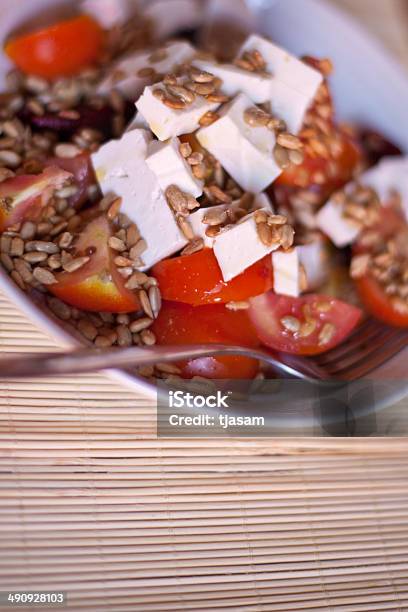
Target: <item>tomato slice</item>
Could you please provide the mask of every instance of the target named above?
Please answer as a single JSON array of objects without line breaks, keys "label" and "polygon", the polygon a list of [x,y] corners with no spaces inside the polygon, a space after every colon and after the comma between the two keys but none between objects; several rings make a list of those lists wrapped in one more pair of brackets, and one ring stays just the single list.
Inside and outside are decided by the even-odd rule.
[{"label": "tomato slice", "polygon": [[[368,271],[365,276],[354,281],[362,303],[369,313],[386,324],[399,327],[408,327],[408,301],[400,298],[387,294],[384,286]],[[402,244],[407,244],[408,238],[408,230],[405,217],[401,211],[390,205],[382,207],[380,220],[378,224],[362,233],[353,248],[353,254],[370,253],[375,249],[375,255],[379,255],[377,243],[371,245],[367,239],[370,234],[377,234],[385,246],[387,240],[400,238]]]},{"label": "tomato slice", "polygon": [[52,195],[55,190],[60,188],[68,181],[72,179],[72,175],[62,169],[58,168],[54,165],[47,168],[40,174],[22,175],[18,175],[8,179],[0,183],[0,231],[4,231],[7,227],[20,222],[28,215],[38,213],[41,207],[47,204]]},{"label": "tomato slice", "polygon": [[381,284],[373,276],[367,276],[355,281],[357,290],[362,301],[367,310],[376,318],[389,325],[399,327],[408,327],[408,305],[404,306],[402,301],[387,295]]},{"label": "tomato slice", "polygon": [[75,75],[82,69],[95,63],[100,56],[104,45],[105,35],[99,24],[93,19],[86,15],[81,15],[72,19],[62,21],[51,26],[26,35],[19,36],[8,41],[5,46],[5,52],[21,71],[27,74],[34,74],[49,79]]},{"label": "tomato slice", "polygon": [[205,249],[197,253],[164,260],[155,265],[151,274],[158,280],[163,298],[167,300],[187,303],[195,306],[216,303],[227,303],[233,301],[242,301],[270,290],[273,284],[272,264],[271,257],[267,256],[254,264],[240,275],[228,282],[223,281],[221,271],[212,249]]},{"label": "tomato slice", "polygon": [[56,166],[72,174],[74,178],[74,183],[78,189],[77,193],[69,198],[69,205],[78,209],[79,208],[84,205],[89,198],[88,194],[88,190],[91,185],[96,184],[96,179],[91,161],[90,155],[87,153],[82,153],[73,158],[61,158],[57,157],[49,159],[47,162],[47,166]]},{"label": "tomato slice", "polygon": [[[152,327],[159,345],[173,345],[211,343],[218,343],[251,347],[255,348],[259,343],[246,311],[232,311],[221,305],[211,305],[196,307],[186,304],[164,301],[159,315]],[[212,379],[252,379],[258,371],[258,361],[249,358],[237,356],[213,357],[196,359],[179,364],[182,370],[182,377],[189,378],[196,376],[201,376]]]},{"label": "tomato slice", "polygon": [[298,298],[283,297],[270,292],[250,300],[250,317],[260,339],[266,346],[279,351],[301,355],[314,355],[322,353],[340,344],[358,324],[362,316],[361,310],[342,301],[322,295],[313,294]]},{"label": "tomato slice", "polygon": [[100,216],[88,222],[75,245],[76,255],[81,256],[86,254],[91,247],[93,252],[90,256],[90,261],[78,270],[74,272],[62,272],[56,275],[57,283],[48,287],[51,293],[72,306],[88,311],[121,313],[134,312],[141,308],[136,294],[126,289],[124,280],[114,265],[112,252],[108,245],[109,238],[112,234],[109,223],[104,216]]},{"label": "tomato slice", "polygon": [[[327,157],[323,157],[316,154],[306,153],[303,164],[297,166],[293,164],[283,172],[274,184],[276,187],[308,188],[312,188],[322,196],[322,200],[351,180],[353,173],[361,158],[361,152],[357,145],[352,138],[338,128],[333,128],[338,142],[338,146],[336,154],[332,153]],[[303,139],[307,144],[307,140]]]}]

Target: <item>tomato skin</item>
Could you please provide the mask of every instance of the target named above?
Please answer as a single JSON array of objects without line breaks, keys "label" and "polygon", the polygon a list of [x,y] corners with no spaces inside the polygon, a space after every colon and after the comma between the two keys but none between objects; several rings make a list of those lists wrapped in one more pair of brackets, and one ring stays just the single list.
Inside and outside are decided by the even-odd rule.
[{"label": "tomato skin", "polygon": [[[197,307],[180,303],[165,301],[159,314],[152,327],[159,345],[172,345],[212,343],[247,346],[254,348],[260,345],[250,322],[246,311],[230,311],[222,305],[209,305]],[[237,356],[213,357],[197,359],[179,364],[181,368],[183,377],[188,378],[195,376],[202,376],[215,379],[252,379],[258,371],[258,361],[249,358]]]},{"label": "tomato skin", "polygon": [[[399,327],[408,327],[408,312],[403,312],[394,305],[392,297],[387,295],[381,284],[369,273],[369,272],[366,276],[354,280],[355,286],[362,302],[367,311],[382,322],[389,325]],[[376,226],[369,228],[368,232],[373,231],[379,233],[385,241],[391,238],[395,238],[399,233],[406,231],[406,222],[404,214],[399,210],[389,205],[382,207],[380,221]],[[364,231],[353,247],[353,253],[356,254],[370,252],[370,247],[365,246],[364,241]]]},{"label": "tomato skin", "polygon": [[267,256],[254,264],[242,274],[228,282],[224,281],[217,261],[212,249],[208,248],[194,254],[164,260],[155,265],[151,274],[157,279],[164,299],[172,301],[182,302],[196,306],[207,304],[222,303],[227,303],[231,301],[241,301],[270,290],[273,285],[273,277],[271,256]]},{"label": "tomato skin", "polygon": [[21,71],[27,74],[33,74],[48,79],[75,75],[82,69],[95,63],[100,56],[104,45],[105,36],[103,30],[97,22],[87,15],[81,15],[72,19],[59,22],[49,27],[9,40],[5,46],[5,52]]},{"label": "tomato skin", "polygon": [[74,182],[77,187],[77,193],[70,197],[68,201],[69,205],[79,210],[89,199],[88,192],[88,188],[92,185],[97,183],[92,164],[90,155],[88,153],[84,152],[73,158],[61,158],[55,157],[47,160],[47,166],[56,166],[72,174],[74,178]]},{"label": "tomato skin", "polygon": [[[303,164],[297,166],[293,164],[280,175],[273,185],[277,187],[296,188],[312,188],[322,196],[322,200],[351,180],[353,173],[361,158],[361,152],[356,142],[347,135],[339,130],[336,130],[339,141],[339,151],[336,157],[331,156],[327,159],[316,155],[306,154]],[[327,178],[323,183],[318,183],[313,180],[313,176],[317,173],[322,174]],[[329,169],[334,160],[336,162],[337,172],[333,174]]]},{"label": "tomato skin", "polygon": [[[323,353],[340,344],[351,332],[357,325],[361,319],[362,313],[360,309],[330,297],[321,295],[307,295],[300,298],[292,298],[270,293],[250,299],[250,307],[249,314],[260,340],[268,347],[278,351],[301,355],[315,355]],[[305,307],[308,311],[308,318],[316,321],[316,328],[309,335],[301,337],[299,333],[294,333],[285,329],[281,322],[282,318],[288,316],[294,317],[302,323],[306,322]],[[323,344],[319,343],[319,334],[325,324],[334,324],[335,331],[330,341]]]},{"label": "tomato skin", "polygon": [[392,299],[385,292],[379,283],[371,276],[367,276],[355,281],[357,290],[361,300],[369,312],[375,317],[386,324],[397,327],[408,327],[408,312],[403,313],[399,311],[393,306]]},{"label": "tomato skin", "polygon": [[[96,250],[90,257],[90,261],[77,271],[71,272],[62,272],[56,275],[57,283],[48,286],[49,291],[58,298],[73,306],[83,310],[99,312],[124,313],[134,312],[140,309],[140,304],[136,294],[126,289],[124,280],[117,271],[113,261],[114,257],[108,245],[108,239],[112,234],[106,217],[100,216],[92,220],[86,225],[75,246],[79,255],[83,255],[88,247],[92,246]],[[88,212],[84,217],[88,216]]]}]

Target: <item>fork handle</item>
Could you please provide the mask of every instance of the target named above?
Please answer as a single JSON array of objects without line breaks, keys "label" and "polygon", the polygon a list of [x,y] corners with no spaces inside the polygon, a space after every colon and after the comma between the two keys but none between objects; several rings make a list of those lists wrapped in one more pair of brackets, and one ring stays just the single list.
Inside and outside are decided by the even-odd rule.
[{"label": "fork handle", "polygon": [[[63,353],[34,353],[27,355],[0,359],[0,377],[5,378],[19,378],[88,373],[111,368],[128,368],[132,365],[150,365],[160,362],[182,361],[188,359],[218,355],[241,355],[258,359],[263,357],[256,351],[240,347],[221,345],[204,346],[200,345],[192,345],[187,347],[175,346],[133,347],[110,349],[88,349]],[[283,374],[284,367],[280,368]]]}]

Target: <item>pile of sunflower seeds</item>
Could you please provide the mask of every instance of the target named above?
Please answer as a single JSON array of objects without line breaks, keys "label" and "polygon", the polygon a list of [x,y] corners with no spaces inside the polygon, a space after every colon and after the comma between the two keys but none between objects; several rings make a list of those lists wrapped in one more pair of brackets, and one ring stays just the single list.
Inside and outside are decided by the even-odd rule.
[{"label": "pile of sunflower seeds", "polygon": [[381,204],[379,197],[375,190],[369,187],[360,184],[356,182],[352,186],[348,186],[347,189],[335,193],[331,200],[342,207],[342,214],[344,218],[361,229],[365,227],[370,227],[379,221],[380,216]]},{"label": "pile of sunflower seeds", "polygon": [[267,76],[269,74],[267,70],[267,65],[262,53],[255,49],[250,51],[246,51],[238,58],[234,60],[234,64],[238,67],[249,72],[253,72]]},{"label": "pile of sunflower seeds", "polygon": [[286,216],[272,214],[264,210],[257,210],[254,214],[258,236],[261,241],[264,245],[269,247],[275,244],[277,244],[285,250],[289,249],[293,246],[294,240],[294,231],[292,226],[288,224]]}]

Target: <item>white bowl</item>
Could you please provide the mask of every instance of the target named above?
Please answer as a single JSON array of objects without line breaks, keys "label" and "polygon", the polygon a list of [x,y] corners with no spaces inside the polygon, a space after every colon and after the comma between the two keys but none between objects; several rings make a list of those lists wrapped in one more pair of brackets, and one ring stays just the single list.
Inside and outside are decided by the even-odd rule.
[{"label": "white bowl", "polygon": [[[350,119],[375,128],[408,152],[407,110],[408,106],[408,81],[406,73],[382,46],[349,17],[321,0],[247,0],[259,18],[259,30],[268,35],[294,53],[330,57],[334,60],[335,72],[331,82],[340,119]],[[33,322],[62,347],[74,347],[79,343],[59,321],[50,317],[17,288],[4,271],[0,269],[0,288]],[[72,10],[73,3],[61,0],[2,0],[0,11],[0,35],[1,39],[28,20],[37,19],[39,13],[49,9]],[[121,371],[109,370],[108,374],[146,396],[154,397],[157,389],[144,380]],[[391,360],[378,372],[379,376],[403,380],[406,375],[407,350]],[[6,57],[0,57],[0,83],[8,67]],[[396,401],[405,391],[400,387],[390,394],[389,401]]]}]

